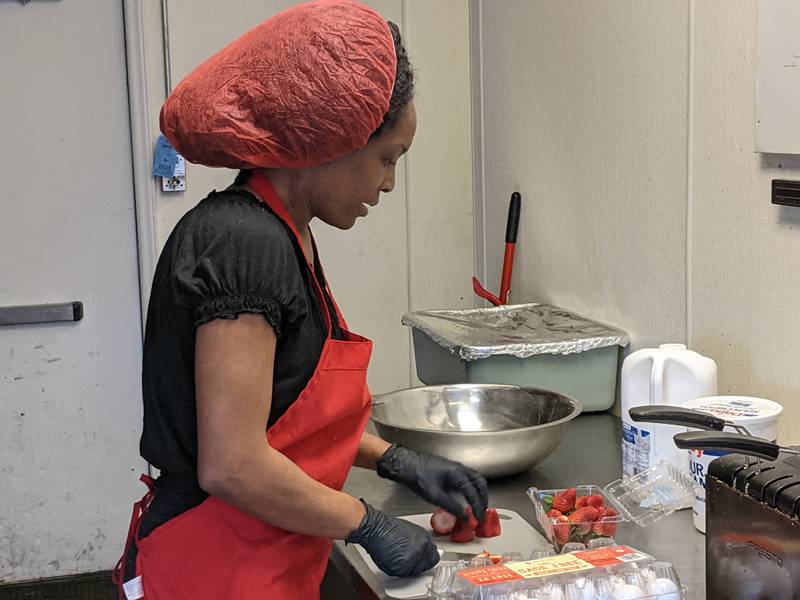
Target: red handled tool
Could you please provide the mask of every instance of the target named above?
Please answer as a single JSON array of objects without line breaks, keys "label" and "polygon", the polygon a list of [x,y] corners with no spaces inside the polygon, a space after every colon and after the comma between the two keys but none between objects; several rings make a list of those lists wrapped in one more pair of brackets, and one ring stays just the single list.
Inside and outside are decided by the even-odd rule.
[{"label": "red handled tool", "polygon": [[495,296],[484,288],[476,277],[472,278],[474,292],[480,297],[498,306],[507,304],[511,284],[515,251],[521,210],[521,194],[515,191],[510,198],[505,240],[505,250],[500,291],[499,297]]}]

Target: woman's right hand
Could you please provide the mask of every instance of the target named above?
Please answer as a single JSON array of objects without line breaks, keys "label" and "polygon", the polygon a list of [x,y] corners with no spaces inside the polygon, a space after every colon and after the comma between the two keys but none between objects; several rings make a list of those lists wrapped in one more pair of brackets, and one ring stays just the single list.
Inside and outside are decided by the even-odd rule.
[{"label": "woman's right hand", "polygon": [[400,577],[417,576],[437,565],[440,558],[436,547],[427,531],[421,527],[405,520],[387,516],[363,501],[366,512],[359,527],[345,540],[349,543],[358,543],[364,548],[379,568],[389,575]]}]

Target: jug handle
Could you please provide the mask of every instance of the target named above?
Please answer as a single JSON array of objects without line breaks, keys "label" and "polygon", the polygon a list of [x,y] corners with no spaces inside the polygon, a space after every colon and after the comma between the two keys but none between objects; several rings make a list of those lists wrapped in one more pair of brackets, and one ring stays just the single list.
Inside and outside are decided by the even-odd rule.
[{"label": "jug handle", "polygon": [[659,405],[663,404],[663,379],[665,360],[660,357],[656,357],[653,361],[652,371],[651,372],[650,405]]}]

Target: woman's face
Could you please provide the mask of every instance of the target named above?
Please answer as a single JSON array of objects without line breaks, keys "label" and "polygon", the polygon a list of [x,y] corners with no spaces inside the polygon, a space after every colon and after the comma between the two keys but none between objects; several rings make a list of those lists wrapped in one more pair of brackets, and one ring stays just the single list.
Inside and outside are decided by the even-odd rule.
[{"label": "woman's face", "polygon": [[345,230],[353,227],[357,218],[367,216],[370,206],[377,206],[381,192],[390,193],[395,185],[395,170],[397,161],[411,147],[416,129],[416,113],[413,99],[404,108],[394,126],[373,139],[362,149],[324,165],[310,170],[306,183],[314,192],[309,195],[314,215],[329,225]]}]

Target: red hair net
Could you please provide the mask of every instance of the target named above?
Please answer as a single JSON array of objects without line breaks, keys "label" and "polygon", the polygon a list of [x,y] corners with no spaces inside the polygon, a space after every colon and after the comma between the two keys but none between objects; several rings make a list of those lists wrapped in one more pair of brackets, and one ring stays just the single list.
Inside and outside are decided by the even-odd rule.
[{"label": "red hair net", "polygon": [[208,166],[240,169],[266,167],[300,168],[320,165],[364,147],[381,124],[388,111],[396,72],[396,58],[392,34],[385,20],[369,7],[347,0],[322,0],[297,6],[275,16],[254,28],[200,65],[175,88],[161,109],[160,122],[162,133],[188,161]]}]

